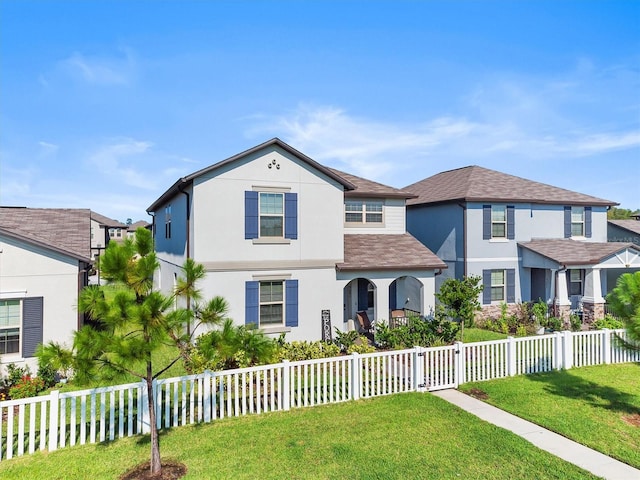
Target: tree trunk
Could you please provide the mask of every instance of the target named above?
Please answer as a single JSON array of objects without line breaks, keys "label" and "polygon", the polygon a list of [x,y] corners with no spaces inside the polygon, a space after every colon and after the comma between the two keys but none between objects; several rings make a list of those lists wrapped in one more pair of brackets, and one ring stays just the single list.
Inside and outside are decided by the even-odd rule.
[{"label": "tree trunk", "polygon": [[156,419],[155,399],[153,392],[153,380],[150,372],[150,368],[147,369],[147,388],[149,403],[149,414],[151,438],[151,452],[150,469],[152,475],[161,472],[161,462],[158,431]]}]

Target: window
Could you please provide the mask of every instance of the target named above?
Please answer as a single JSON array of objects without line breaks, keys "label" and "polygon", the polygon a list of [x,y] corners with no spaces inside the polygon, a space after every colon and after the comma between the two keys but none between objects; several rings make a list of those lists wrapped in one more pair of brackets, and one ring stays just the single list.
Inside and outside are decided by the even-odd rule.
[{"label": "window", "polygon": [[585,236],[585,211],[584,207],[571,207],[571,236]]},{"label": "window", "polygon": [[110,238],[114,238],[115,236],[115,229],[111,228],[109,230],[109,236]]},{"label": "window", "polygon": [[570,269],[569,272],[569,295],[582,295],[583,290],[582,285],[583,287],[583,271],[580,269]]},{"label": "window", "polygon": [[507,234],[507,225],[506,206],[493,205],[491,208],[491,238],[506,238]]},{"label": "window", "polygon": [[168,205],[165,209],[165,236],[166,240],[171,238],[171,205]]},{"label": "window", "polygon": [[345,203],[345,223],[352,223],[379,224],[383,223],[383,202],[369,201],[365,202],[361,201],[354,201],[350,200]]},{"label": "window", "polygon": [[284,281],[261,281],[259,284],[260,293],[259,326],[283,325],[284,311]]},{"label": "window", "polygon": [[258,280],[249,281],[245,282],[245,323],[250,326],[271,329],[271,331],[287,331],[281,328],[298,327],[298,279],[276,279],[266,278]]},{"label": "window", "polygon": [[505,270],[491,270],[491,301],[505,301]]},{"label": "window", "polygon": [[0,300],[0,354],[20,353],[20,336],[21,314],[21,304],[20,300]]},{"label": "window", "polygon": [[284,225],[284,193],[261,193],[259,195],[259,226],[260,228],[259,237],[283,237]]},{"label": "window", "polygon": [[118,228],[116,230],[116,236],[117,238],[121,238],[122,236],[122,229]]}]

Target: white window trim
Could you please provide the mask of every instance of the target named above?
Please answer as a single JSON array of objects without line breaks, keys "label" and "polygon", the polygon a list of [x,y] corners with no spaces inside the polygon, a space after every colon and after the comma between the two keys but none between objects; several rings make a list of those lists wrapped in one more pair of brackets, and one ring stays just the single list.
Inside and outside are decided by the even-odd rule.
[{"label": "white window trim", "polygon": [[[507,209],[507,205],[491,205],[491,240],[496,241],[508,241],[508,230]],[[504,210],[504,221],[497,221],[493,219],[494,208],[500,208]],[[494,236],[493,229],[494,224],[504,224],[504,236]]]},{"label": "white window trim", "polygon": [[[259,284],[258,291],[258,326],[261,331],[265,332],[268,330],[274,333],[280,329],[286,328],[286,279],[281,276],[277,277],[273,276],[263,276],[259,281],[258,279]],[[261,294],[262,284],[264,282],[282,282],[282,300],[277,302],[262,302],[260,298]],[[282,323],[270,323],[263,325],[261,321],[261,307],[264,305],[271,305],[274,304],[282,304]]]},{"label": "white window trim", "polygon": [[[581,207],[571,206],[571,238],[582,239],[586,238],[586,221],[585,208]],[[578,235],[573,235],[573,228],[574,224],[581,224],[582,228],[582,234]],[[579,221],[574,221],[574,210],[578,209],[582,209],[582,219]]]},{"label": "white window trim", "polygon": [[[285,194],[286,192],[281,189],[269,188],[271,189],[258,190],[258,239],[253,239],[255,243],[259,244],[262,243],[291,243],[285,237]],[[282,217],[282,235],[278,236],[266,236],[262,234],[261,219],[263,215],[261,212],[261,194],[280,194],[282,197],[282,214],[264,214],[265,217]]]},{"label": "white window trim", "polygon": [[[358,228],[379,228],[385,226],[386,216],[386,206],[384,200],[365,199],[359,200],[346,199],[344,203],[343,210],[343,223],[345,227]],[[367,222],[366,218],[367,214],[366,203],[372,203],[379,204],[383,208],[379,213],[378,211],[368,212],[382,215],[381,216],[381,222]],[[362,221],[358,222],[354,221],[347,221],[347,213],[360,213],[362,216]],[[347,211],[347,203],[360,203],[362,208],[361,211]]]},{"label": "white window trim", "polygon": [[505,269],[491,269],[491,273],[501,271],[503,272],[503,284],[501,284],[503,293],[502,296],[503,298],[499,300],[493,300],[493,289],[499,287],[499,283],[494,285],[493,280],[493,275],[491,275],[491,280],[490,287],[492,296],[491,303],[494,304],[500,304],[506,302],[507,294],[506,290],[507,278],[507,273]]},{"label": "white window trim", "polygon": [[[22,358],[22,349],[23,331],[22,333],[24,310],[23,312],[23,307],[24,303],[22,298],[11,297],[13,298],[3,298],[2,301],[17,300],[19,303],[19,310],[20,314],[18,322],[18,352],[4,353],[0,354],[3,359],[9,358],[12,362]],[[11,328],[16,328],[14,327],[0,327],[0,330]]]}]

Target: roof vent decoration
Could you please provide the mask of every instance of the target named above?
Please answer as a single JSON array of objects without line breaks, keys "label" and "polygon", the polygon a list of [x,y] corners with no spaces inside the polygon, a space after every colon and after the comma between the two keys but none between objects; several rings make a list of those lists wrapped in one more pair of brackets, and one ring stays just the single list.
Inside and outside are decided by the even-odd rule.
[{"label": "roof vent decoration", "polygon": [[268,164],[268,168],[271,169],[272,169],[274,165],[276,169],[280,169],[280,164],[274,159]]}]

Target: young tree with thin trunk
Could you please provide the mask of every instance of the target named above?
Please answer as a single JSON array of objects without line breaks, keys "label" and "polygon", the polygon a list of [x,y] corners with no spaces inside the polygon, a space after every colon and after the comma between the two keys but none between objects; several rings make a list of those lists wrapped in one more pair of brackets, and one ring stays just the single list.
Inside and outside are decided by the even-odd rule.
[{"label": "young tree with thin trunk", "polygon": [[436,312],[443,315],[460,324],[461,340],[463,342],[464,326],[472,326],[474,321],[475,313],[481,309],[478,297],[483,290],[480,276],[469,276],[462,279],[449,278],[443,282],[435,296],[439,303],[438,303]]},{"label": "young tree with thin trunk", "polygon": [[[151,232],[139,227],[134,238],[125,240],[122,244],[111,242],[99,261],[103,279],[109,281],[107,285],[86,287],[81,293],[79,299],[79,310],[89,315],[93,321],[76,332],[72,348],[70,352],[75,378],[79,383],[98,380],[113,381],[128,374],[144,380],[149,400],[149,423],[151,440],[150,469],[152,474],[160,473],[162,467],[153,391],[153,382],[183,357],[182,353],[191,344],[193,332],[202,324],[220,325],[224,320],[229,307],[222,297],[215,298],[201,308],[195,301],[202,299],[195,283],[205,275],[204,269],[193,262],[187,262],[184,267],[185,276],[177,282],[178,290],[171,295],[166,295],[153,289],[153,277],[159,265],[153,250]],[[175,355],[157,366],[157,352],[161,349],[171,349],[177,347]],[[41,355],[45,358],[60,353],[60,345],[52,343],[41,348]],[[176,298],[185,296],[194,302],[193,308],[175,308]],[[187,323],[194,327],[190,333],[186,331]]]}]

